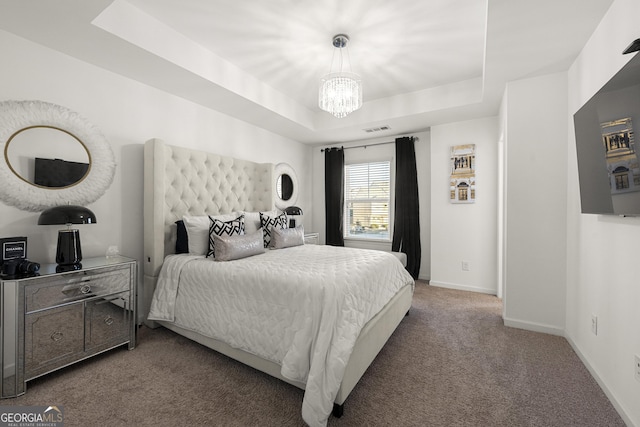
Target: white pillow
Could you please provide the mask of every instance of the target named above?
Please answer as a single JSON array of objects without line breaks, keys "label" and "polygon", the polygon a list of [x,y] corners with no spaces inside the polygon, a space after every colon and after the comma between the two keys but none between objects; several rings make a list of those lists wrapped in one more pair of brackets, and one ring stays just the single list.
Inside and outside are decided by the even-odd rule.
[{"label": "white pillow", "polygon": [[[260,216],[260,212],[256,211],[256,212],[246,212],[240,212],[245,214],[245,234],[251,234],[261,228]],[[262,214],[270,217],[274,217],[278,215],[277,210],[272,210],[267,212],[263,211]]]},{"label": "white pillow", "polygon": [[[184,216],[183,220],[188,236],[188,246],[190,255],[206,255],[209,249],[209,234],[210,220],[208,215],[203,215],[201,216]],[[231,213],[222,215],[212,216],[212,218],[221,220],[222,221],[229,221],[238,217],[238,213]]]}]

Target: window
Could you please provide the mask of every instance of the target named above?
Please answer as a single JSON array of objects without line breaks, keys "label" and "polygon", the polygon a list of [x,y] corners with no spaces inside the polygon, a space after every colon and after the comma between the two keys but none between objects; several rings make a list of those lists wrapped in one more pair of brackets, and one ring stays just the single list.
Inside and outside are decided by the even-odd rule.
[{"label": "window", "polygon": [[390,240],[389,224],[390,212],[390,161],[345,165],[345,209],[344,218],[345,222],[344,233],[344,238],[356,238],[382,240]]}]

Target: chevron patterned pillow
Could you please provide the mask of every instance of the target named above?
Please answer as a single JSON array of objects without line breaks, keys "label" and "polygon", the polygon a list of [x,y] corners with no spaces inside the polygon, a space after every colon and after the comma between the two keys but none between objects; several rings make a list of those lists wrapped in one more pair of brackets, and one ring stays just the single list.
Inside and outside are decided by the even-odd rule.
[{"label": "chevron patterned pillow", "polygon": [[276,227],[280,229],[286,229],[288,223],[286,214],[283,212],[279,215],[275,217],[272,217],[261,212],[260,213],[260,220],[263,233],[264,247],[266,248],[270,246],[272,231],[272,227]]},{"label": "chevron patterned pillow", "polygon": [[215,242],[213,237],[214,235],[221,236],[225,235],[229,236],[236,235],[244,235],[244,215],[242,214],[235,219],[227,221],[222,221],[209,216],[210,220],[209,235],[209,249],[206,257],[211,257],[215,258]]}]

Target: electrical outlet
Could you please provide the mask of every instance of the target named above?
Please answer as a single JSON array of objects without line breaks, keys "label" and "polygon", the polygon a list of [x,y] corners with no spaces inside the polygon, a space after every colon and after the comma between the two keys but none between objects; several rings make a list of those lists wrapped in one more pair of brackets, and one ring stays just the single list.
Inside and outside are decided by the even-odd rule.
[{"label": "electrical outlet", "polygon": [[591,330],[593,334],[597,336],[598,330],[598,320],[596,315],[592,315],[591,322]]},{"label": "electrical outlet", "polygon": [[470,271],[470,265],[469,261],[462,261],[462,271]]},{"label": "electrical outlet", "polygon": [[635,379],[640,382],[640,356],[636,355],[634,356],[635,370]]}]

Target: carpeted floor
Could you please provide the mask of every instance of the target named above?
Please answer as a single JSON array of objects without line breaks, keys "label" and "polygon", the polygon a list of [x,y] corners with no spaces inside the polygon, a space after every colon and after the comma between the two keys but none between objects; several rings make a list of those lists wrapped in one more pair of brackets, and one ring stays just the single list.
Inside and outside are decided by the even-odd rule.
[{"label": "carpeted floor", "polygon": [[[503,327],[500,301],[494,296],[437,288],[418,281],[410,315],[405,318],[345,403],[345,414],[341,419],[329,418],[329,426],[581,426],[625,426],[622,420],[566,341],[559,337]],[[153,330],[141,327],[136,350],[118,349],[29,382],[27,394],[18,398],[0,401],[0,405],[62,405],[66,426],[303,426],[300,410],[303,391],[238,363],[162,328]]]}]

